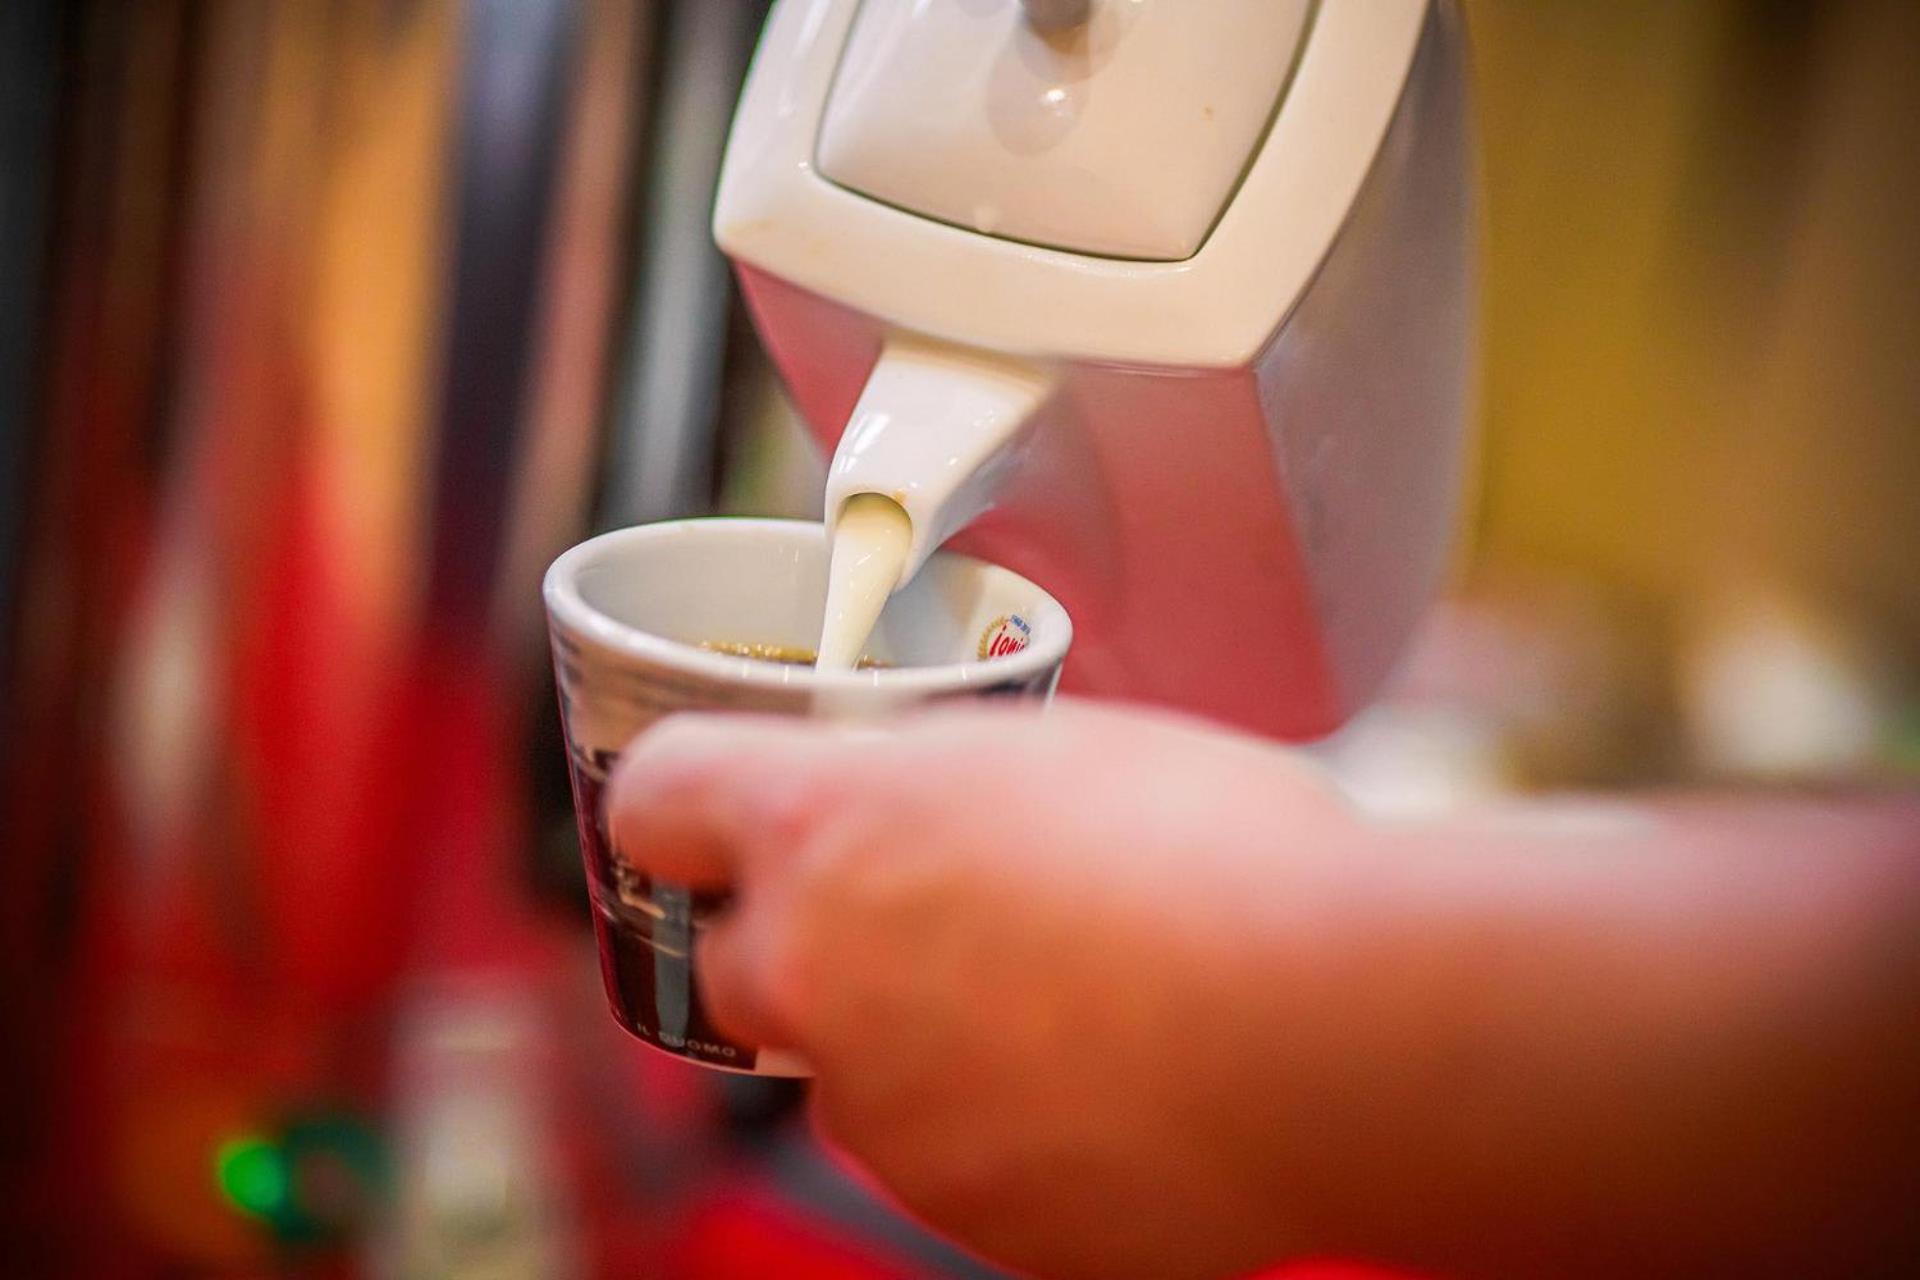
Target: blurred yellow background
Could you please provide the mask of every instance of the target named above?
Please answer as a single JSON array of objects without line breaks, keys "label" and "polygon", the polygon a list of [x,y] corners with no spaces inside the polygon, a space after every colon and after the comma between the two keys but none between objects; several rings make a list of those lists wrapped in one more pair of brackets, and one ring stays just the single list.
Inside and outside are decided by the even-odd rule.
[{"label": "blurred yellow background", "polygon": [[1725,575],[1768,578],[1881,629],[1909,668],[1919,654],[1920,452],[1920,143],[1920,85],[1912,71],[1920,40],[1920,6],[1892,1],[1837,4],[1546,0],[1528,3],[1470,0],[1486,173],[1485,487],[1479,554],[1554,565],[1677,609]]}]

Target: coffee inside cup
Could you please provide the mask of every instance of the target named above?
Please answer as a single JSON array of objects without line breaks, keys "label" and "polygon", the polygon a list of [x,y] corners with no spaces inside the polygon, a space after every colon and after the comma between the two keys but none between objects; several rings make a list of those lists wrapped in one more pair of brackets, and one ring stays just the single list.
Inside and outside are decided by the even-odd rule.
[{"label": "coffee inside cup", "polygon": [[[699,646],[708,651],[785,665],[814,667],[817,663],[817,650],[803,646],[744,642],[704,642]],[[855,665],[860,669],[882,669],[894,665],[869,656],[862,656]]]}]

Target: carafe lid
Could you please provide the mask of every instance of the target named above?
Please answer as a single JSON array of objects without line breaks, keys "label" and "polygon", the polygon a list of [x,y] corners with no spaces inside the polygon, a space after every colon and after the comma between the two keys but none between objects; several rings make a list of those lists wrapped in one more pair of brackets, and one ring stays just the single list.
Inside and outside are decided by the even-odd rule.
[{"label": "carafe lid", "polygon": [[1310,0],[1086,0],[1078,4],[1025,4],[1010,0],[864,0],[834,77],[818,141],[818,169],[836,184],[903,210],[999,238],[1113,258],[1175,262],[1196,253],[1234,193],[1277,110],[1308,33]]}]

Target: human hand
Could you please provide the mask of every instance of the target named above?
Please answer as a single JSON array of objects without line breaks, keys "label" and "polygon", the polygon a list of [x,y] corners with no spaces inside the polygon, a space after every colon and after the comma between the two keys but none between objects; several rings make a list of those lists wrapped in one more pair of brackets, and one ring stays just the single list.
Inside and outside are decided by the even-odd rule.
[{"label": "human hand", "polygon": [[795,1048],[815,1066],[821,1127],[913,1212],[992,1258],[1052,1275],[1177,1277],[1245,1270],[1282,1247],[1269,1187],[1242,1185],[1250,1170],[1233,1156],[1248,1134],[1213,1066],[1248,1055],[1249,1000],[1274,980],[1241,943],[1270,929],[1268,898],[1282,891],[1274,856],[1283,839],[1302,844],[1343,815],[1314,773],[1286,753],[1165,718],[1064,704],[1045,717],[1013,709],[932,711],[891,729],[838,729],[783,719],[689,718],[660,725],[624,755],[608,795],[615,846],[662,880],[736,890],[734,908],[703,937],[698,962],[711,1015],[740,1041]]},{"label": "human hand", "polygon": [[662,880],[737,891],[735,905],[698,944],[709,1010],[734,1037],[798,1050],[815,1066],[820,1125],[910,1210],[995,1261],[1059,1278],[1223,1276],[1310,1253],[1363,1256],[1468,1276],[1899,1274],[1920,1245],[1909,1209],[1920,1180],[1911,1134],[1920,1112],[1920,801],[1913,796],[1526,806],[1432,823],[1381,825],[1353,815],[1292,753],[1166,717],[1066,704],[1043,716],[1015,708],[936,710],[879,730],[724,716],[667,721],[630,747],[610,785],[610,821],[619,853]]}]

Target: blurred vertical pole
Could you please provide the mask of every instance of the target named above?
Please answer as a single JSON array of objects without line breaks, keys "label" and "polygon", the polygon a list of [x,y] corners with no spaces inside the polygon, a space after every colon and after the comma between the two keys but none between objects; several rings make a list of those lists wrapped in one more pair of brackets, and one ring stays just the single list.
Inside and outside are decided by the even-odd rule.
[{"label": "blurred vertical pole", "polygon": [[675,0],[666,6],[656,110],[625,369],[618,396],[601,524],[616,525],[703,513],[712,500],[715,438],[730,293],[726,262],[711,240],[711,208],[727,131],[764,8],[756,0]]},{"label": "blurred vertical pole", "polygon": [[635,145],[647,111],[642,65],[651,34],[651,7],[638,0],[586,0],[579,62],[544,255],[545,270],[526,408],[525,438],[513,471],[506,539],[493,607],[493,638],[515,663],[545,653],[539,586],[547,562],[580,536],[602,436],[608,364],[617,335],[612,328],[627,260],[627,216]]},{"label": "blurred vertical pole", "polygon": [[[60,28],[65,6],[57,0],[17,0],[0,6],[0,315],[0,821],[15,817],[9,794],[14,778],[10,756],[21,750],[19,713],[12,687],[15,632],[28,624],[15,592],[25,551],[30,440],[38,423],[39,381],[35,375],[43,308],[44,259],[50,246],[49,217]],[[27,1184],[42,1180],[49,1079],[58,1054],[45,1017],[45,957],[33,943],[36,933],[9,927],[10,945],[0,949],[0,1040],[12,1061],[1,1076],[9,1087],[0,1101],[0,1210],[0,1255],[27,1259],[46,1245],[29,1245],[26,1236],[47,1230],[16,1206],[35,1203]],[[17,927],[49,905],[39,891],[49,882],[48,849],[22,846],[31,832],[10,830],[0,841],[0,891],[14,906],[0,920]]]},{"label": "blurred vertical pole", "polygon": [[411,780],[409,852],[426,879],[412,937],[415,972],[490,967],[515,947],[517,905],[508,868],[522,845],[525,807],[516,774],[506,766],[526,689],[494,642],[491,625],[504,562],[509,554],[516,460],[528,449],[539,334],[568,109],[581,68],[584,0],[478,0],[462,7],[463,31],[450,178],[453,204],[446,342],[438,375],[439,399],[425,611],[414,662],[414,699],[402,735],[435,745],[397,765]]},{"label": "blurred vertical pole", "polygon": [[65,6],[60,0],[11,0],[0,7],[0,174],[6,175],[0,186],[0,672],[10,671],[11,637],[16,624],[14,590],[24,520],[25,470],[29,429],[35,403],[34,360],[42,315],[42,265],[48,241],[46,210],[50,187],[60,22]]},{"label": "blurred vertical pole", "polygon": [[541,276],[577,18],[574,0],[475,0],[467,9],[455,174],[457,205],[449,338],[441,385],[441,434],[428,605],[430,624],[450,636],[473,638],[484,633],[505,540],[511,466],[524,426]]}]

